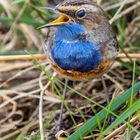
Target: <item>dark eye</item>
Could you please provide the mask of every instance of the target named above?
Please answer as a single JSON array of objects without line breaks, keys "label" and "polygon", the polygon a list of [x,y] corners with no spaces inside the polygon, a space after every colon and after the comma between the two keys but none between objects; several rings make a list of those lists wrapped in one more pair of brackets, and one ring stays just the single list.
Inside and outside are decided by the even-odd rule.
[{"label": "dark eye", "polygon": [[79,19],[80,18],[84,17],[86,13],[84,9],[82,9],[78,11],[77,10],[76,15]]}]

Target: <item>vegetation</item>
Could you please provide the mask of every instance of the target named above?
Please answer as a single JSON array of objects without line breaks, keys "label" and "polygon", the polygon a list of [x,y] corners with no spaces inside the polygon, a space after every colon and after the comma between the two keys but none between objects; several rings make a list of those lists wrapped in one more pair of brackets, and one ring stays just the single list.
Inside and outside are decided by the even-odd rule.
[{"label": "vegetation", "polygon": [[[43,54],[43,46],[46,35],[47,29],[40,30],[36,29],[43,24],[47,23],[55,17],[53,11],[42,8],[45,6],[54,6],[62,0],[55,1],[39,0],[1,0],[0,3],[0,140],[38,140],[55,139],[55,134],[53,130],[55,126],[55,122],[58,120],[58,116],[60,112],[60,105],[63,101],[65,108],[63,114],[63,119],[64,123],[62,127],[64,131],[57,134],[57,139],[63,140],[61,139],[75,140],[83,139],[104,140],[140,140],[140,101],[139,97],[140,85],[140,25],[140,0],[97,0],[97,3],[101,5],[106,12],[115,31],[119,42],[120,49],[120,53],[124,53],[125,57],[119,56],[110,70],[104,77],[106,83],[109,96],[112,99],[109,105],[106,104],[105,96],[101,78],[94,79],[87,81],[81,81],[75,82],[69,81],[67,85],[65,85],[64,78],[58,74],[55,73],[48,64],[48,60],[41,55],[32,55],[35,54]],[[65,101],[62,95],[64,87],[68,88]]]}]

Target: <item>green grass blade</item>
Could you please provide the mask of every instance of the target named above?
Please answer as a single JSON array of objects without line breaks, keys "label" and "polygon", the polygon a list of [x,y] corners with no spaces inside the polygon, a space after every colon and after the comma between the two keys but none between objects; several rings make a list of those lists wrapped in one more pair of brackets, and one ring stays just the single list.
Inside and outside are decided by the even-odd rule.
[{"label": "green grass blade", "polygon": [[[133,71],[133,62],[132,64],[129,62],[124,62],[121,60],[117,61],[122,65],[124,65],[122,66],[128,69],[128,70]],[[140,75],[140,70],[139,66],[136,65],[136,72],[134,72],[138,75]]]},{"label": "green grass blade", "polygon": [[[49,73],[50,72],[46,70],[44,66],[42,66],[39,62],[34,56],[30,54],[33,58],[33,59],[37,66],[40,71],[41,69],[42,73],[43,71],[46,76],[47,76],[53,87],[59,96],[64,105],[68,112],[73,122],[75,127],[78,129],[78,126],[73,116],[71,111],[68,106],[68,105],[60,91],[55,84],[53,76]],[[81,136],[80,137],[81,139]]]},{"label": "green grass blade", "polygon": [[136,101],[132,106],[127,109],[113,122],[103,133],[105,135],[109,133],[112,129],[119,125],[123,122],[130,116],[134,113],[139,109],[140,109],[140,99]]},{"label": "green grass blade", "polygon": [[[17,21],[20,23],[24,23],[35,26],[36,27],[40,26],[44,23],[42,22],[40,22],[32,19],[26,18],[28,19],[23,18],[25,19],[21,18]],[[1,15],[0,20],[0,22],[10,24],[8,23],[12,23],[16,20],[15,19],[6,17],[2,17]]]},{"label": "green grass blade", "polygon": [[26,0],[14,0],[12,3],[12,5],[21,3],[25,1]]},{"label": "green grass blade", "polygon": [[[86,136],[87,134],[91,132],[91,130],[95,129],[98,125],[97,120],[96,121],[97,115],[99,120],[100,118],[100,122],[103,122],[104,119],[107,113],[108,113],[106,109],[103,109],[104,110],[102,110],[94,116],[89,120],[82,126],[78,129],[71,135],[68,138],[68,140],[78,140],[80,139],[79,135],[80,133],[80,137],[82,134],[82,137]],[[132,93],[131,93],[133,89],[134,93],[134,96],[140,89],[140,82],[137,83],[133,86],[135,87],[132,87],[124,92],[122,95],[117,98],[118,99],[113,100],[112,104],[110,108],[111,111],[115,111],[116,110],[124,103],[131,98]],[[105,107],[107,108],[109,106]]]}]

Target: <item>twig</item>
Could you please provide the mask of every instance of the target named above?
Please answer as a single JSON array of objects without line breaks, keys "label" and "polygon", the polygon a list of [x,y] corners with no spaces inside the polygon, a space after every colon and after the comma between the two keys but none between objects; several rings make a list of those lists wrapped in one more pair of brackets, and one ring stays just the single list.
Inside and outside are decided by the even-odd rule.
[{"label": "twig", "polygon": [[[47,59],[47,56],[43,54],[36,54],[34,55],[12,55],[4,56],[0,56],[0,61],[26,61],[33,60],[35,58],[39,60],[43,60]],[[133,59],[137,59],[136,60],[140,59],[140,53],[130,53],[127,55]],[[117,59],[127,59],[127,56],[125,54],[121,53],[117,56]]]}]

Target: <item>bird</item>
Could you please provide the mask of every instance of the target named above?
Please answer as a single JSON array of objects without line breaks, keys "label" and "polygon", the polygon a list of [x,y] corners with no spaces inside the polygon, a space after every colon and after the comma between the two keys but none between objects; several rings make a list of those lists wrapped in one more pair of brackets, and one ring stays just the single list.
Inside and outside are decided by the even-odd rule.
[{"label": "bird", "polygon": [[103,9],[98,5],[94,3],[89,0],[68,0],[63,2],[62,2],[55,7],[55,11],[59,14],[59,17],[53,21],[40,27],[40,29],[44,28],[48,28],[48,32],[47,37],[45,41],[44,50],[48,57],[50,61],[49,61],[53,69],[60,74],[66,78],[73,80],[86,80],[102,76],[106,72],[108,71],[117,56],[119,51],[118,46],[118,42],[115,34]]},{"label": "bird", "polygon": [[[55,20],[40,27],[40,29],[44,28],[48,28],[47,36],[45,41],[44,50],[46,54],[49,59],[50,64],[55,71],[67,79],[75,81],[80,81],[87,80],[95,78],[100,77],[109,70],[114,61],[117,56],[119,51],[118,46],[118,42],[115,34],[103,9],[98,5],[94,3],[90,0],[69,0],[62,2],[56,6],[54,10],[59,16]],[[62,116],[62,112],[64,104],[62,102],[61,107],[61,112],[59,118],[58,124],[56,129],[58,132],[61,128]],[[64,89],[63,95],[65,98],[66,87]],[[107,96],[107,103],[109,103],[109,100]],[[103,85],[105,85],[104,83],[103,81]]]}]

